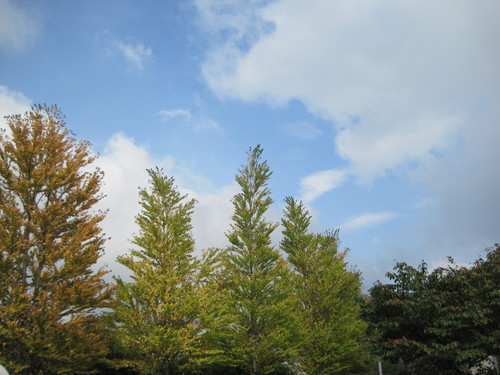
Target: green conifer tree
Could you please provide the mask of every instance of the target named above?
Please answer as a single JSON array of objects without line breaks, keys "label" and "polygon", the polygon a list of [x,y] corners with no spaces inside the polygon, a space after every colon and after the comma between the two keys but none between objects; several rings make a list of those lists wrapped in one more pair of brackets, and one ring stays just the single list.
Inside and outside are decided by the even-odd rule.
[{"label": "green conifer tree", "polygon": [[231,364],[252,375],[268,373],[292,365],[294,338],[294,320],[290,313],[290,297],[289,276],[284,259],[280,255],[277,249],[272,246],[270,235],[278,225],[267,221],[264,216],[272,201],[267,184],[272,173],[267,163],[261,161],[262,148],[259,146],[249,151],[247,164],[240,168],[236,180],[242,191],[233,198],[234,211],[231,228],[227,236],[231,245],[223,255],[222,286],[227,308],[225,320],[228,324],[224,339],[225,353]]},{"label": "green conifer tree", "polygon": [[319,235],[310,233],[309,228],[311,217],[303,205],[292,198],[286,198],[285,217],[282,221],[284,238],[281,243],[282,250],[288,254],[288,260],[292,268],[295,289],[299,300],[298,311],[301,332],[299,364],[304,372],[311,375],[342,374],[353,374],[362,372],[366,364],[369,351],[365,334],[365,324],[360,317],[359,304],[361,292],[360,274],[348,270],[344,252],[338,252],[338,230]]},{"label": "green conifer tree", "polygon": [[136,222],[139,227],[139,233],[133,237],[132,243],[138,247],[128,255],[119,257],[118,261],[132,271],[132,281],[127,283],[118,277],[116,320],[118,324],[117,337],[130,356],[129,364],[144,372],[152,374],[174,374],[190,371],[198,365],[203,355],[203,329],[200,324],[200,316],[203,312],[203,297],[200,288],[199,262],[193,257],[194,243],[191,233],[191,217],[195,201],[188,200],[177,191],[173,178],[167,178],[160,169],[148,170],[150,181],[150,189],[140,189],[140,203],[143,209],[136,218]]}]

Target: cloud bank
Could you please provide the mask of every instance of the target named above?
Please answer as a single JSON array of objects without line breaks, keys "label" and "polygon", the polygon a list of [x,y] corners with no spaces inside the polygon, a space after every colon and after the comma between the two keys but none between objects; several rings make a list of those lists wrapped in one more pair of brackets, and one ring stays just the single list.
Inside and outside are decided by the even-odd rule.
[{"label": "cloud bank", "polygon": [[[263,100],[273,103],[285,103],[293,99],[300,99],[312,113],[333,120],[337,126],[336,149],[341,156],[350,162],[354,173],[364,180],[370,180],[401,163],[424,160],[435,152],[448,149],[450,137],[464,125],[468,105],[478,105],[482,98],[498,91],[492,81],[499,83],[497,62],[499,57],[500,28],[493,15],[500,11],[499,2],[484,2],[480,4],[454,0],[407,2],[388,0],[371,1],[367,0],[314,0],[307,2],[292,0],[280,0],[257,9],[262,21],[255,23],[256,33],[264,22],[275,26],[272,32],[260,33],[260,38],[249,49],[241,48],[239,43],[247,34],[249,19],[230,35],[234,37],[210,53],[203,67],[205,77],[210,87],[221,96],[230,96],[247,100]],[[207,14],[209,0],[199,6],[201,14]],[[227,29],[236,27],[226,20]],[[228,20],[228,14],[222,14],[221,19]]]},{"label": "cloud bank", "polygon": [[[414,227],[431,240],[437,236],[448,239],[443,247],[457,251],[471,245],[498,240],[500,224],[494,213],[500,211],[500,178],[492,168],[500,159],[500,149],[494,140],[499,140],[500,116],[497,105],[500,101],[500,24],[500,1],[471,2],[467,0],[419,1],[377,0],[278,0],[270,2],[229,1],[232,6],[218,9],[216,0],[202,0],[195,2],[206,28],[219,35],[219,40],[208,53],[202,69],[207,84],[218,96],[283,105],[294,99],[301,101],[313,115],[332,121],[336,129],[333,151],[347,162],[345,171],[363,185],[396,171],[409,173],[410,177],[433,202],[423,214],[424,220]],[[331,171],[314,173],[302,180],[303,198],[309,202],[339,185]],[[235,13],[236,2],[245,8],[245,12]],[[468,244],[459,242],[461,237],[469,238]]]}]

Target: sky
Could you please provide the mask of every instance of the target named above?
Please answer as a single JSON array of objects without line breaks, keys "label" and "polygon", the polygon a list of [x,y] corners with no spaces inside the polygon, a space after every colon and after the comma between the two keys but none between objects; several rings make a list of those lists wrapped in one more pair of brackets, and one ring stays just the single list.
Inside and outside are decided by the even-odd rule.
[{"label": "sky", "polygon": [[[66,115],[67,125],[79,138],[90,141],[94,151],[100,155],[96,165],[105,172],[104,195],[98,208],[110,210],[102,225],[109,239],[100,262],[117,275],[127,274],[114,260],[129,251],[131,234],[138,232],[133,217],[139,213],[138,188],[147,186],[146,168],[160,167],[175,180],[181,192],[198,201],[192,220],[197,254],[210,247],[226,247],[232,209],[231,197],[239,192],[234,178],[250,147],[261,144],[273,174],[269,184],[274,202],[268,213],[269,220],[279,222],[286,195],[301,199],[312,215],[311,231],[319,232],[340,227],[341,248],[349,248],[348,262],[362,273],[366,289],[379,280],[398,262],[404,261],[416,266],[424,259],[432,268],[445,264],[448,256],[465,265],[484,255],[484,249],[500,241],[500,22],[500,1],[496,0],[148,0],[144,1],[124,0],[0,0],[0,127],[6,126],[2,116],[25,112],[34,103],[57,104]],[[282,235],[278,228],[272,236],[277,245]]]}]

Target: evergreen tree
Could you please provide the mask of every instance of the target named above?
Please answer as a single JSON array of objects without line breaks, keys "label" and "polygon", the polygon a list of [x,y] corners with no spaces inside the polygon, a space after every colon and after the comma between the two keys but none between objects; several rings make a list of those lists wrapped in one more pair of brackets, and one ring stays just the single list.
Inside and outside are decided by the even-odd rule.
[{"label": "evergreen tree", "polygon": [[325,374],[353,374],[363,370],[366,366],[368,350],[365,334],[365,323],[360,319],[359,304],[361,283],[358,273],[348,270],[344,252],[338,252],[338,231],[329,232],[320,235],[309,233],[310,215],[303,205],[289,196],[286,200],[285,217],[282,221],[284,238],[281,243],[282,250],[287,253],[293,272],[294,285],[299,300],[298,313],[301,329],[300,352],[299,362],[305,373],[313,375]]},{"label": "evergreen tree", "polygon": [[278,251],[271,244],[270,236],[277,225],[266,220],[264,216],[272,201],[267,184],[272,172],[266,162],[261,161],[262,148],[259,146],[249,151],[247,164],[240,168],[236,180],[242,191],[233,198],[234,212],[230,231],[227,236],[231,245],[224,254],[222,264],[222,284],[227,308],[224,320],[228,322],[224,340],[225,353],[231,364],[252,375],[268,373],[292,364],[294,321],[290,313],[289,292],[289,277],[285,263]]},{"label": "evergreen tree", "polygon": [[136,222],[139,227],[139,233],[133,237],[132,243],[138,247],[128,255],[119,257],[118,261],[132,271],[132,281],[127,283],[118,277],[116,316],[118,324],[117,334],[119,340],[130,356],[129,364],[144,372],[152,374],[171,374],[184,373],[197,366],[202,357],[203,328],[200,324],[200,316],[203,312],[203,298],[199,288],[200,281],[199,262],[193,257],[194,243],[191,233],[191,217],[195,201],[188,200],[177,191],[173,178],[167,178],[160,169],[148,170],[150,189],[141,189],[139,194],[142,210],[136,218]]},{"label": "evergreen tree", "polygon": [[0,361],[12,374],[45,374],[84,373],[106,354],[105,325],[98,314],[99,310],[110,306],[112,288],[102,280],[105,271],[96,271],[92,268],[102,253],[105,240],[99,225],[105,215],[101,212],[93,212],[92,207],[103,197],[100,193],[102,172],[88,168],[95,159],[87,142],[77,141],[65,126],[63,115],[57,107],[37,105],[25,114],[6,117],[10,132],[4,131],[0,134],[0,306]]}]

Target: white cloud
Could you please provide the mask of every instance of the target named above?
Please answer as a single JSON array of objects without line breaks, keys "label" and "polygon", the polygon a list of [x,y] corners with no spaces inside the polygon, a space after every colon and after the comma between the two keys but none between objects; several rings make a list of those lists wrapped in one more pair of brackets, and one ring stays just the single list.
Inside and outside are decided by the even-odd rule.
[{"label": "white cloud", "polygon": [[306,177],[302,179],[301,184],[301,197],[304,202],[311,202],[326,192],[335,188],[342,184],[345,180],[347,176],[345,171],[338,170],[332,169],[334,170],[327,170],[315,173]]},{"label": "white cloud", "polygon": [[30,109],[31,105],[31,100],[25,96],[21,93],[16,91],[10,90],[5,86],[0,85],[0,128],[6,129],[7,125],[4,116],[16,114],[22,114]]},{"label": "white cloud", "polygon": [[40,28],[40,22],[39,17],[33,8],[25,8],[20,6],[20,3],[12,0],[0,0],[0,48],[8,49],[21,50],[36,39]]},{"label": "white cloud", "polygon": [[183,109],[174,109],[170,110],[162,110],[157,113],[161,117],[162,121],[168,121],[176,117],[181,117],[190,118],[191,114],[189,110]]},{"label": "white cloud", "polygon": [[399,123],[396,129],[373,122],[373,127],[365,127],[361,125],[355,125],[340,130],[335,141],[337,151],[342,158],[351,162],[351,172],[358,176],[360,181],[364,183],[370,182],[374,179],[383,175],[390,169],[406,163],[417,162],[425,162],[433,157],[434,152],[442,152],[451,148],[457,135],[455,131],[459,121],[451,116],[441,117],[435,115],[427,117],[423,115],[417,120],[408,119],[406,124]]},{"label": "white cloud", "polygon": [[[218,43],[210,50],[202,67],[206,82],[217,95],[249,101],[264,101],[272,105],[283,105],[292,100],[300,100],[312,114],[331,121],[336,125],[335,150],[347,163],[346,172],[356,176],[359,182],[368,183],[395,170],[404,171],[426,191],[434,204],[412,226],[412,233],[422,239],[422,248],[441,248],[444,253],[469,252],[498,239],[500,221],[496,217],[500,207],[500,176],[494,171],[500,157],[499,147],[500,57],[500,1],[441,0],[400,1],[396,0],[278,0],[271,2],[239,1],[245,9],[240,27],[235,26],[237,0],[223,11],[217,9],[217,0],[199,0],[200,17],[219,36]],[[319,183],[303,182],[303,196],[310,201],[338,184],[328,182],[328,175],[317,178]]]},{"label": "white cloud", "polygon": [[394,212],[386,211],[387,212],[373,213],[368,213],[352,218],[348,220],[340,226],[342,230],[352,230],[364,228],[378,225],[395,219],[398,215]]},{"label": "white cloud", "polygon": [[[238,36],[212,50],[203,66],[205,77],[211,88],[221,96],[232,96],[247,100],[265,100],[271,103],[284,103],[294,98],[303,101],[312,113],[335,121],[339,130],[336,142],[339,154],[351,163],[354,171],[362,180],[367,181],[402,163],[424,161],[432,155],[448,148],[448,137],[455,133],[467,118],[466,106],[472,106],[494,90],[497,94],[500,81],[496,62],[500,57],[500,26],[493,14],[500,12],[500,3],[491,1],[479,4],[456,0],[407,2],[392,0],[314,0],[306,2],[295,0],[280,0],[253,11],[263,19],[254,22],[261,38],[249,48],[238,47],[247,34],[233,33]],[[275,30],[264,34],[260,25],[265,22],[273,23]],[[226,21],[227,13],[220,17]],[[213,11],[209,22],[213,23]]]},{"label": "white cloud", "polygon": [[115,48],[122,56],[127,62],[131,66],[136,69],[140,70],[144,70],[147,64],[152,60],[153,56],[152,49],[148,47],[141,43],[126,43],[119,41],[115,41]]},{"label": "white cloud", "polygon": [[177,108],[179,109],[162,110],[157,113],[161,117],[162,121],[167,122],[175,118],[182,118],[189,127],[196,132],[201,131],[213,131],[220,134],[224,133],[223,129],[219,123],[205,116],[201,115],[193,115],[189,110],[183,109]]}]

